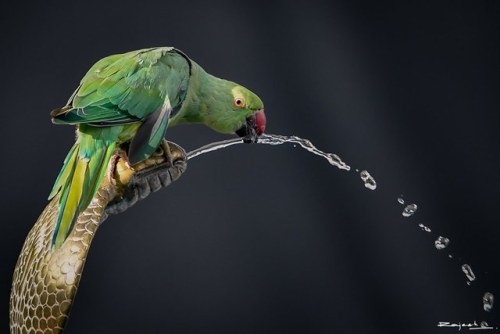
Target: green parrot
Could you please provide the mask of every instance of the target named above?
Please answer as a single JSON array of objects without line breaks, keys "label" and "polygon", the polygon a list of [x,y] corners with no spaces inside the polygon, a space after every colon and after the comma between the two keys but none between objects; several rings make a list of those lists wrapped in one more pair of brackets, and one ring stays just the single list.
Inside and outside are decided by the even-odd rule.
[{"label": "green parrot", "polygon": [[49,196],[49,200],[59,194],[57,222],[51,243],[56,250],[63,244],[79,214],[86,209],[101,184],[111,157],[118,147],[127,148],[128,164],[133,165],[146,159],[157,149],[165,135],[167,128],[178,124],[189,123],[203,123],[220,133],[235,133],[244,138],[245,142],[255,142],[265,129],[266,123],[263,103],[258,96],[241,85],[212,76],[178,49],[170,47],[157,47],[108,56],[100,60],[91,67],[64,107],[51,112],[53,123],[76,125],[76,142],[70,150]]}]

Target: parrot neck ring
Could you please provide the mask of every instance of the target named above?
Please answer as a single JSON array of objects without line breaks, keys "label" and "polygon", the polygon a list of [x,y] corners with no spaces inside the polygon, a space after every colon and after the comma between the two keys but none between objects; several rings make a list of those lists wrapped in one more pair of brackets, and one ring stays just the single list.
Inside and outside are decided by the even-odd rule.
[{"label": "parrot neck ring", "polygon": [[266,124],[266,117],[263,109],[256,111],[252,116],[247,117],[245,122],[235,133],[239,136],[243,138],[244,143],[256,143],[259,136],[263,134],[265,130]]}]

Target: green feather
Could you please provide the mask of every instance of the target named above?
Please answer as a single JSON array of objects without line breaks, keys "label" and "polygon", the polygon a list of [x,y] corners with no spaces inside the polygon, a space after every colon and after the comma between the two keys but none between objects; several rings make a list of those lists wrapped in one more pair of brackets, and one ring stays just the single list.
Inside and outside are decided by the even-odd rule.
[{"label": "green feather", "polygon": [[62,195],[59,202],[59,210],[52,242],[56,249],[60,247],[66,238],[72,225],[79,206],[80,199],[82,195],[85,180],[85,176],[88,162],[82,159],[77,154],[74,162],[73,160],[74,167],[72,172],[69,176],[66,183],[64,185]]},{"label": "green feather", "polygon": [[133,165],[147,158],[156,150],[165,134],[172,108],[167,97],[164,104],[161,109],[158,110],[147,118],[137,131],[132,141],[131,141],[128,153],[129,162]]},{"label": "green feather", "polygon": [[61,196],[59,199],[59,210],[55,230],[52,241],[56,249],[60,247],[67,237],[79,214],[87,208],[98,189],[104,176],[111,157],[114,151],[118,137],[123,127],[121,126],[102,128],[98,128],[81,125],[78,134],[78,140],[68,155],[59,177],[50,196],[54,196],[62,188]]},{"label": "green feather", "polygon": [[74,169],[74,163],[76,159],[76,155],[78,152],[77,147],[78,149],[78,144],[74,144],[68,154],[63,163],[63,167],[59,174],[48,198],[49,200],[53,198],[59,191],[66,181],[70,176]]},{"label": "green feather", "polygon": [[81,124],[94,123],[97,125],[101,123],[116,123],[120,124],[133,122],[136,121],[140,121],[140,119],[125,114],[117,108],[112,109],[108,106],[97,106],[93,107],[88,107],[84,109],[72,109],[60,116],[54,118],[54,123],[59,124]]}]

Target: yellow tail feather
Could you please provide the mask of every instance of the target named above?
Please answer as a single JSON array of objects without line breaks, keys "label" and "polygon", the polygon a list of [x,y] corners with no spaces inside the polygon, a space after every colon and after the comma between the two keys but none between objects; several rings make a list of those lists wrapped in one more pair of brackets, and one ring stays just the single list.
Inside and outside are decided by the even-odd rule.
[{"label": "yellow tail feather", "polygon": [[99,187],[102,181],[112,154],[113,154],[116,143],[111,143],[108,147],[103,141],[97,140],[90,146],[83,148],[80,143],[76,143],[68,154],[63,167],[54,186],[49,198],[51,198],[60,192],[58,217],[52,241],[53,245],[57,249],[63,244],[71,230],[80,212],[86,209]]}]

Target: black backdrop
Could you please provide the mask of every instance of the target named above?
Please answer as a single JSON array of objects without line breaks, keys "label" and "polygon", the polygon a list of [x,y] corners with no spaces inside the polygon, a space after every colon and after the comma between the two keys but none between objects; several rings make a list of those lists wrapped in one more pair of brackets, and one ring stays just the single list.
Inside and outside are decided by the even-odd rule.
[{"label": "black backdrop", "polygon": [[[177,46],[213,74],[239,82],[257,92],[265,102],[270,133],[293,134],[309,138],[319,147],[338,154],[355,168],[367,169],[378,181],[377,191],[365,190],[357,173],[340,171],[296,147],[238,146],[193,160],[180,181],[104,224],[95,238],[66,333],[448,333],[456,330],[436,327],[438,321],[465,322],[485,320],[500,327],[499,306],[490,313],[482,311],[481,296],[486,290],[500,296],[498,255],[500,182],[499,87],[499,5],[498,1],[338,2],[270,2],[266,3],[135,1],[123,0],[111,2],[78,1],[1,4],[1,138],[0,331],[7,331],[9,282],[24,238],[46,204],[46,198],[73,138],[73,128],[50,124],[49,110],[63,105],[87,69],[102,56],[150,46]],[[167,137],[188,149],[225,137],[200,126],[181,126],[168,131]],[[416,216],[403,220],[398,195],[419,206]],[[479,279],[469,287],[459,265],[469,262]],[[451,238],[450,248],[438,253],[432,243],[439,234]],[[419,222],[432,228],[432,233],[420,231]]]}]

